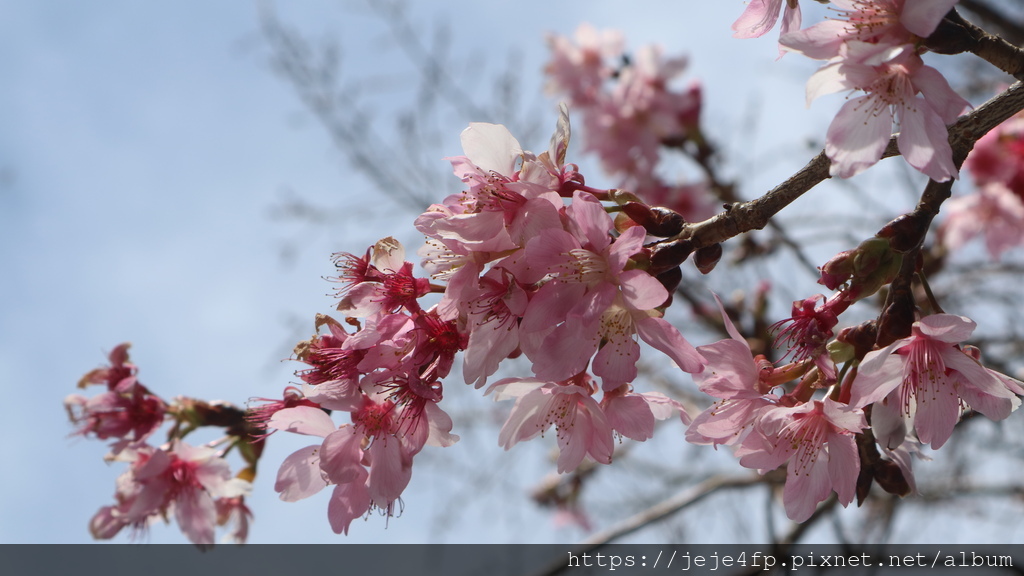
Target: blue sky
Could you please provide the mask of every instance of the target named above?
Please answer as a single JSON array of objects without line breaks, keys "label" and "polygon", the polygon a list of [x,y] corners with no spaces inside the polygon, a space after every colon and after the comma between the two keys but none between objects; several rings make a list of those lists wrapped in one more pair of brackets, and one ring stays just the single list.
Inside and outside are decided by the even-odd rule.
[{"label": "blue sky", "polygon": [[[347,165],[289,87],[268,68],[268,47],[260,33],[259,8],[255,3],[0,1],[0,295],[0,378],[6,394],[0,413],[9,436],[0,447],[0,543],[91,543],[86,524],[97,508],[110,502],[120,467],[102,463],[103,443],[71,437],[61,403],[83,373],[104,363],[106,351],[128,340],[143,383],[163,396],[188,395],[243,404],[251,396],[277,396],[296,367],[285,361],[295,340],[294,320],[311,331],[313,314],[329,310],[330,253],[341,250],[359,252],[383,235],[416,240],[410,224],[416,210],[399,210]],[[570,34],[581,21],[623,29],[632,48],[654,40],[691,56],[691,77],[702,78],[708,92],[705,118],[752,162],[750,186],[766,189],[807,160],[799,153],[781,162],[769,152],[779,136],[796,147],[839,106],[839,100],[804,110],[803,85],[814,64],[790,58],[776,63],[773,38],[745,42],[732,39],[729,26],[742,9],[742,2],[590,2],[472,1],[417,3],[413,10],[417,22],[450,24],[453,54],[474,54],[498,67],[513,48],[521,56],[530,91],[539,87],[546,31]],[[251,504],[256,513],[252,542],[574,541],[580,533],[554,529],[547,514],[533,509],[522,490],[505,496],[517,506],[464,497],[480,525],[438,527],[448,493],[466,490],[466,481],[416,471],[402,519],[357,521],[348,539],[332,534],[326,520],[326,496],[295,504],[281,503],[271,489],[276,464],[304,442],[271,442]],[[281,20],[312,38],[336,38],[343,48],[345,72],[352,78],[372,78],[383,88],[372,98],[380,117],[412,100],[415,71],[391,44],[380,21],[368,15],[362,4],[311,0],[273,6]],[[328,229],[303,228],[271,217],[285,189],[314,200],[348,207]],[[545,470],[542,449],[517,447],[504,463],[527,482]],[[452,118],[446,147],[436,151],[438,172],[448,170],[442,157],[459,154],[458,133],[472,118]],[[177,529],[156,526],[148,542],[181,542]],[[282,261],[280,248],[291,242],[300,248],[294,259]],[[744,122],[767,111],[771,117],[750,131]],[[524,147],[545,150],[548,135]],[[554,103],[542,124],[554,126]]]}]

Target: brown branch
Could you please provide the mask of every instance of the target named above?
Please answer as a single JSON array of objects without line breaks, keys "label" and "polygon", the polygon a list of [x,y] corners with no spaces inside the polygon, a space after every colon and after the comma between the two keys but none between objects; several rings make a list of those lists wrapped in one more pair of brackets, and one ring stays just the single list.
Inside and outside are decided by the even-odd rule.
[{"label": "brown branch", "polygon": [[965,52],[971,52],[1006,73],[1020,80],[1024,80],[1024,51],[1001,37],[989,33],[963,18],[954,8],[946,16],[931,35],[922,43],[930,50],[940,54],[957,54]]},{"label": "brown branch", "polygon": [[977,0],[960,0],[959,5],[981,19],[982,23],[1001,32],[1001,35],[1014,44],[1024,43],[1024,25],[1019,21],[1014,21],[1001,11],[988,3]]},{"label": "brown branch", "polygon": [[[772,217],[815,186],[829,177],[830,162],[823,150],[794,175],[759,198],[746,202],[732,204],[723,212],[705,221],[688,225],[676,236],[667,240],[689,239],[695,249],[719,243],[749,231],[762,229],[768,224]],[[949,140],[953,150],[954,160],[959,167],[979,138],[1024,108],[1024,83],[1019,82],[963,117],[949,127]],[[897,135],[893,135],[882,157],[898,156]],[[937,210],[936,197],[929,200],[928,208]]]}]

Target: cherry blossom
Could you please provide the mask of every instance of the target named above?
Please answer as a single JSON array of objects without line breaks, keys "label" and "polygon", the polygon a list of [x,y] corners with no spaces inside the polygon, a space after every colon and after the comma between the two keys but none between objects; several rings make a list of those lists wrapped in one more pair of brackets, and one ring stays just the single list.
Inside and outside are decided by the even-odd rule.
[{"label": "cherry blossom", "polygon": [[416,299],[430,292],[429,281],[412,275],[412,263],[405,261],[403,247],[396,239],[389,237],[378,241],[362,259],[346,253],[335,254],[335,262],[343,275],[336,279],[344,284],[338,295],[343,297],[337,308],[352,317],[365,317],[382,312],[394,312],[403,307],[417,308]]},{"label": "cherry blossom", "polygon": [[977,360],[960,349],[958,345],[971,336],[976,324],[966,317],[946,314],[928,316],[913,324],[911,336],[894,342],[885,348],[867,354],[861,364],[851,390],[851,405],[863,407],[874,403],[873,422],[877,425],[883,421],[901,418],[907,427],[882,424],[875,435],[880,444],[892,449],[901,444],[904,430],[913,428],[921,442],[937,450],[949,439],[965,405],[994,420],[1003,420],[1021,404],[1008,383],[1012,379],[984,368]]},{"label": "cherry blossom", "polygon": [[974,237],[983,236],[986,248],[993,259],[999,259],[1004,252],[1024,242],[1024,164],[1020,160],[1024,153],[1024,114],[1018,114],[980,138],[964,163],[976,185],[976,190],[972,193],[952,198],[943,206],[949,215],[940,227],[940,239],[949,250],[958,250]]},{"label": "cherry blossom", "polygon": [[[605,171],[617,177],[620,188],[627,189],[650,202],[676,210],[691,221],[711,216],[711,196],[700,184],[666,183],[657,171],[666,146],[680,148],[687,143],[701,143],[699,120],[702,103],[702,88],[695,80],[681,90],[673,87],[674,82],[687,68],[687,58],[667,57],[659,46],[644,46],[626,59],[621,37],[583,25],[576,33],[575,41],[559,37],[549,39],[552,57],[546,68],[549,92],[568,99],[573,108],[582,113],[587,150],[597,154]],[[585,61],[583,66],[571,67],[568,63]]]},{"label": "cherry blossom", "polygon": [[130,467],[118,480],[117,505],[101,508],[89,526],[96,538],[111,538],[126,526],[138,531],[144,530],[151,520],[167,516],[173,511],[176,521],[183,532],[195,545],[213,545],[215,528],[218,522],[216,498],[241,498],[251,489],[249,482],[231,476],[229,464],[212,448],[191,446],[181,441],[175,441],[165,449],[143,446],[122,451],[116,458],[130,463]]},{"label": "cherry blossom", "polygon": [[635,335],[670,356],[682,370],[693,373],[700,370],[704,363],[701,357],[673,326],[663,320],[655,309],[665,303],[669,293],[653,276],[640,269],[625,270],[630,257],[640,251],[646,234],[641,227],[631,227],[613,241],[609,235],[610,219],[599,202],[587,193],[576,192],[572,204],[566,211],[572,233],[562,230],[546,230],[527,245],[527,259],[551,275],[552,279],[531,301],[524,318],[524,331],[532,332],[537,325],[546,327],[557,324],[543,339],[540,346],[523,348],[534,362],[534,372],[539,378],[561,381],[584,370],[593,355],[593,372],[601,377],[604,389],[613,389],[636,378],[636,363],[640,353]]},{"label": "cherry blossom", "polygon": [[789,518],[797,522],[806,521],[813,513],[818,503],[826,499],[832,491],[836,492],[840,504],[846,506],[854,499],[860,464],[854,435],[868,426],[862,410],[826,398],[791,407],[780,406],[766,410],[761,416],[758,435],[749,436],[737,452],[742,466],[763,470],[773,470],[788,460],[786,482],[783,494],[784,505]]},{"label": "cherry blossom", "polygon": [[599,97],[604,82],[612,77],[616,70],[606,62],[619,60],[622,56],[625,42],[621,32],[608,29],[599,31],[588,23],[581,23],[575,32],[573,40],[557,35],[550,35],[547,41],[553,57],[544,69],[548,79],[547,91],[556,94],[566,94],[577,106],[595,102]]},{"label": "cherry blossom", "polygon": [[779,397],[771,392],[773,385],[768,379],[775,367],[762,356],[755,359],[747,342],[733,324],[717,295],[714,295],[723,319],[723,324],[730,338],[696,348],[707,361],[707,365],[702,372],[694,374],[694,380],[702,392],[719,399],[695,418],[687,431],[686,438],[688,442],[705,445],[732,445],[742,442],[755,427],[761,412],[778,404]]},{"label": "cherry blossom", "polygon": [[826,153],[832,161],[830,174],[847,179],[875,164],[881,157],[888,143],[894,121],[899,123],[898,148],[910,165],[938,182],[959,176],[953,163],[946,125],[953,122],[970,105],[954,92],[938,71],[924,64],[911,45],[891,46],[852,41],[841,45],[837,56],[812,76],[807,87],[808,102],[822,95],[842,90],[863,90],[868,94],[851,99],[844,104],[829,127],[826,138]]},{"label": "cherry blossom", "polygon": [[839,15],[802,30],[784,31],[779,43],[786,49],[796,51],[815,59],[828,60],[840,55],[841,45],[852,41],[876,44],[889,47],[906,44],[915,44],[917,40],[930,36],[943,18],[958,0],[834,0],[830,3]]},{"label": "cherry blossom", "polygon": [[613,447],[612,428],[599,404],[592,397],[596,387],[585,373],[561,382],[550,382],[537,379],[519,378],[502,379],[489,387],[487,393],[494,393],[494,400],[516,399],[510,415],[499,433],[499,444],[507,450],[516,444],[542,434],[554,424],[559,448],[557,466],[559,474],[574,471],[588,455],[597,462],[607,464],[611,462]]},{"label": "cherry blossom", "polygon": [[982,236],[989,255],[994,259],[999,259],[1004,252],[1024,243],[1024,202],[1019,195],[1000,182],[993,182],[982,186],[973,193],[950,199],[943,207],[949,212],[940,229],[940,237],[944,245],[951,250],[957,250],[975,237]]},{"label": "cherry blossom", "polygon": [[964,168],[969,171],[976,185],[980,187],[992,183],[1002,183],[1020,197],[1024,199],[1024,164],[1020,160],[1024,155],[1024,113],[1019,113],[980,138],[964,162]]},{"label": "cherry blossom", "polygon": [[848,100],[831,124],[826,139],[826,153],[832,161],[831,175],[849,178],[879,161],[888,142],[894,120],[899,123],[899,151],[913,167],[939,182],[957,177],[945,126],[952,123],[970,105],[952,90],[941,74],[921,61],[917,40],[931,34],[957,0],[836,0],[842,17],[828,20],[805,29],[784,34],[779,43],[786,49],[829,62],[810,78],[807,89],[808,103],[821,95],[842,90],[863,90],[867,95]]},{"label": "cherry blossom", "polygon": [[600,405],[614,431],[622,436],[638,441],[645,441],[653,437],[655,421],[665,420],[678,414],[683,424],[690,424],[691,419],[682,405],[659,392],[636,393],[626,384],[617,389],[605,392]]},{"label": "cherry blossom", "polygon": [[801,13],[798,0],[785,0],[785,8],[783,0],[751,0],[742,14],[733,24],[734,38],[753,38],[762,36],[774,27],[779,17],[780,10],[784,10],[781,34],[785,34],[790,31],[799,29],[801,21]]},{"label": "cherry blossom", "polygon": [[70,420],[78,426],[76,434],[91,435],[104,440],[112,438],[122,440],[115,450],[132,443],[142,442],[161,426],[167,412],[167,404],[137,380],[137,367],[129,361],[128,349],[131,344],[123,343],[114,348],[108,355],[110,366],[89,371],[79,382],[78,387],[83,388],[91,384],[105,384],[108,391],[91,398],[76,394],[69,395],[64,402]]}]

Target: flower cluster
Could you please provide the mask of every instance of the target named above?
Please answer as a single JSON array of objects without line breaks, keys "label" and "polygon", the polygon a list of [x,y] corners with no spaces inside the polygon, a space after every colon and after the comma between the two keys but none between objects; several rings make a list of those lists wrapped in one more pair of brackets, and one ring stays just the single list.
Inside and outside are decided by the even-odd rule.
[{"label": "flower cluster", "polygon": [[[864,498],[873,482],[901,497],[915,488],[912,456],[926,446],[939,450],[969,411],[1000,421],[1020,407],[1024,384],[981,364],[981,351],[966,344],[976,324],[964,316],[943,313],[928,289],[932,314],[925,314],[914,299],[909,273],[924,271],[918,254],[934,214],[917,211],[900,216],[856,247],[837,254],[820,267],[819,283],[834,293],[795,300],[789,317],[770,326],[760,315],[756,337],[767,344],[756,355],[716,294],[720,315],[704,314],[728,338],[695,348],[665,317],[691,252],[698,270],[708,274],[722,256],[722,239],[768,222],[749,222],[753,203],[728,203],[722,216],[687,225],[710,214],[705,187],[730,200],[732,185],[716,181],[710,161],[714,150],[700,130],[701,88],[672,89],[687,60],[664,57],[657,46],[627,56],[621,34],[582,25],[573,39],[551,36],[548,89],[569,99],[583,117],[588,145],[624,189],[604,190],[586,184],[577,164],[567,162],[570,129],[568,107],[563,103],[548,149],[538,155],[524,149],[504,125],[473,122],[461,135],[463,155],[447,158],[465,189],[430,206],[413,224],[427,240],[419,252],[425,274],[420,276],[395,237],[382,238],[362,254],[334,254],[338,318],[317,314],[312,336],[294,347],[298,383],[244,411],[224,403],[179,398],[167,403],[140,383],[124,343],[109,353],[110,365],[87,373],[78,386],[103,385],[107,390],[94,398],[71,394],[64,403],[78,435],[113,441],[108,459],[128,463],[117,483],[114,505],[102,507],[89,524],[94,537],[106,539],[173,516],[191,542],[211,545],[217,526],[232,525],[227,537],[244,543],[252,515],[245,503],[266,438],[281,431],[315,438],[283,460],[274,486],[283,501],[299,501],[332,487],[327,513],[333,531],[347,534],[353,521],[376,510],[389,518],[401,512],[414,461],[426,446],[448,447],[460,440],[440,403],[459,354],[464,383],[512,406],[496,440],[505,450],[554,430],[558,472],[580,480],[592,463],[611,463],[616,441],[652,439],[657,421],[678,418],[688,427],[684,438],[694,444],[732,447],[740,465],[764,473],[785,467],[784,508],[791,520],[806,522],[832,493],[843,507]],[[925,45],[957,0],[832,0],[838,16],[802,30],[799,0],[752,0],[732,28],[740,39],[763,36],[782,18],[780,49],[827,62],[808,81],[807,100],[846,89],[865,93],[847,101],[828,128],[825,150],[834,176],[851,177],[880,160],[898,124],[897,146],[908,163],[937,182],[959,177],[946,129],[968,106],[922,58]],[[941,238],[953,249],[982,232],[994,258],[1024,240],[1024,115],[981,138],[966,164],[978,186],[976,194],[952,201]],[[643,344],[665,355],[715,401],[693,419],[674,398],[635,387]],[[681,150],[705,170],[708,185],[670,185],[657,176],[666,149]],[[839,329],[844,311],[888,286],[889,298],[879,320]],[[541,494],[578,522],[587,522],[577,502],[581,484]],[[202,446],[187,445],[184,437],[204,425],[225,428],[225,439]],[[513,357],[530,367],[528,376],[501,378],[498,367]],[[234,477],[224,456],[235,448],[247,466]],[[172,424],[164,445],[149,444],[164,423]]]},{"label": "flower cluster", "polygon": [[666,57],[659,46],[646,46],[627,57],[623,37],[615,31],[599,31],[589,24],[581,24],[572,39],[551,35],[548,40],[551,58],[546,67],[549,93],[566,99],[573,108],[581,113],[587,138],[587,149],[596,153],[608,173],[618,178],[620,187],[630,190],[650,204],[669,207],[692,221],[709,217],[713,211],[707,186],[701,183],[668,183],[657,173],[666,147],[681,148],[690,143],[699,148],[703,141],[699,124],[702,96],[701,85],[694,81],[681,92],[672,88],[672,82],[686,70],[688,60],[683,57]]},{"label": "flower cluster", "polygon": [[[334,485],[328,517],[335,532],[346,532],[352,520],[375,508],[391,516],[411,476],[413,457],[426,445],[453,445],[452,421],[438,405],[456,353],[464,352],[462,370],[466,383],[483,388],[505,358],[522,355],[532,362],[533,378],[502,379],[486,389],[497,398],[517,400],[498,440],[506,448],[556,427],[560,450],[559,471],[573,471],[587,455],[597,462],[610,463],[615,433],[642,441],[652,436],[655,420],[677,415],[687,420],[681,405],[660,394],[633,392],[641,340],[662,351],[686,372],[700,372],[705,360],[662,315],[670,294],[660,280],[645,269],[647,229],[635,223],[619,231],[602,202],[615,195],[586,186],[575,165],[564,162],[571,130],[564,105],[549,149],[539,155],[524,150],[504,126],[475,123],[461,134],[465,155],[449,159],[467,189],[431,206],[414,224],[428,239],[421,252],[424,267],[442,286],[414,276],[402,246],[390,237],[377,242],[364,256],[336,254],[339,305],[354,333],[328,315],[317,318],[317,335],[296,347],[296,358],[310,367],[297,372],[304,384],[301,394],[259,407],[258,418],[267,428],[320,437],[322,442],[297,451],[282,464],[275,487],[284,500],[295,501]],[[325,410],[349,412],[352,424],[335,425]],[[441,292],[440,302],[425,310],[419,300],[431,292]]]},{"label": "flower cluster", "polygon": [[[693,420],[686,437],[691,443],[734,446],[741,465],[764,472],[788,464],[783,498],[788,517],[801,523],[809,518],[819,504],[834,491],[840,504],[846,506],[855,498],[862,462],[855,438],[869,426],[865,415],[870,406],[873,435],[888,458],[898,466],[908,485],[914,485],[910,456],[923,444],[937,449],[945,443],[965,410],[974,410],[994,420],[1004,419],[1020,406],[1021,383],[981,365],[977,351],[959,345],[971,335],[975,325],[967,318],[946,314],[929,315],[914,323],[911,336],[866,354],[844,380],[837,381],[834,361],[850,361],[842,333],[830,348],[834,353],[825,357],[800,357],[801,341],[826,342],[833,336],[830,325],[824,333],[820,319],[829,315],[835,325],[829,304],[842,301],[833,297],[815,309],[812,298],[793,306],[802,313],[791,319],[779,342],[789,341],[797,359],[778,367],[762,356],[755,357],[723,309],[722,316],[730,338],[697,349],[709,361],[705,370],[694,377],[702,391],[719,400]],[[818,390],[827,390],[823,397],[815,395]],[[786,383],[799,381],[787,391]]]},{"label": "flower cluster", "polygon": [[[245,473],[233,478],[224,454],[212,448],[192,446],[181,440],[180,424],[187,421],[195,427],[203,425],[227,426],[237,442],[247,443],[241,420],[243,412],[223,404],[212,404],[179,399],[169,405],[138,382],[136,366],[129,361],[128,343],[113,348],[109,355],[110,366],[91,371],[80,380],[79,388],[94,384],[107,385],[107,392],[88,399],[80,395],[71,395],[64,401],[71,419],[79,427],[76,433],[114,442],[108,459],[128,463],[129,468],[118,478],[114,505],[102,507],[90,522],[90,531],[96,539],[111,539],[126,527],[136,533],[142,532],[155,520],[174,516],[180,528],[190,541],[199,546],[213,545],[216,526],[233,525],[225,537],[236,542],[245,542],[252,514],[243,501],[251,487]],[[166,417],[178,421],[171,441],[160,447],[151,446],[147,441],[164,423]],[[248,454],[252,454],[252,447],[243,443]]]},{"label": "flower cluster", "polygon": [[[295,501],[313,495],[329,485],[334,486],[328,514],[333,531],[346,534],[351,521],[375,508],[390,516],[397,511],[399,499],[411,478],[413,458],[426,445],[449,446],[459,439],[450,433],[453,422],[438,405],[443,395],[442,379],[450,373],[456,352],[466,347],[466,339],[452,320],[442,318],[435,307],[424,310],[418,300],[430,291],[429,281],[412,276],[412,263],[404,260],[404,248],[393,238],[383,238],[361,257],[346,253],[334,255],[341,275],[334,279],[341,284],[338,309],[348,314],[349,323],[359,329],[351,333],[330,316],[318,316],[315,329],[327,331],[297,345],[295,357],[310,367],[297,373],[304,382],[303,390],[289,389],[282,401],[269,402],[250,414],[267,428],[323,438],[322,443],[298,450],[283,462],[274,487],[284,501]],[[336,426],[324,410],[348,412],[352,423]]]}]

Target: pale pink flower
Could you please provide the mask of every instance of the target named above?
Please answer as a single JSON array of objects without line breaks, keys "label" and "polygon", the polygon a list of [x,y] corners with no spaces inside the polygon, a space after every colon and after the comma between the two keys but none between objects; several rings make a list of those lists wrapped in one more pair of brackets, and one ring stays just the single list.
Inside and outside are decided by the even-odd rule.
[{"label": "pale pink flower", "polygon": [[[802,30],[784,31],[780,43],[784,48],[801,53],[811,58],[825,60],[839,56],[842,44],[852,41],[865,42],[890,47],[906,44],[914,44],[920,39],[930,36],[943,18],[958,0],[833,0],[832,4],[839,15]],[[778,0],[771,0],[777,6]]]},{"label": "pale pink flower", "polygon": [[610,464],[614,447],[612,428],[599,404],[592,397],[596,387],[588,376],[582,374],[574,378],[561,382],[549,382],[536,379],[522,379],[512,378],[500,380],[489,387],[487,393],[495,392],[495,401],[515,398],[515,404],[499,434],[499,445],[507,450],[519,442],[531,439],[542,434],[554,424],[560,453],[557,462],[558,473],[566,473],[575,470],[587,454],[598,463]]},{"label": "pale pink flower", "polygon": [[708,361],[703,371],[694,374],[694,379],[701,391],[720,399],[694,419],[686,434],[687,441],[695,444],[732,445],[739,443],[754,430],[761,413],[777,405],[778,397],[770,392],[772,387],[763,378],[773,370],[772,364],[762,357],[755,359],[747,342],[738,331],[725,311],[719,298],[715,295],[729,338],[709,345],[700,346],[696,350]]},{"label": "pale pink flower", "polygon": [[194,447],[176,440],[166,449],[157,449],[147,446],[123,450],[116,459],[131,462],[130,467],[118,480],[117,505],[101,509],[91,522],[90,528],[96,538],[111,538],[126,525],[142,531],[153,520],[173,514],[181,530],[193,544],[204,546],[213,545],[217,514],[215,499],[240,497],[248,493],[251,488],[249,482],[231,476],[229,465],[214,449],[203,447]]},{"label": "pale pink flower", "polygon": [[551,59],[545,66],[544,71],[548,78],[546,89],[550,94],[563,94],[569,96],[575,104],[584,105],[594,102],[603,88],[603,83],[613,76],[615,69],[606,62],[619,60],[623,56],[624,39],[620,31],[612,30],[598,30],[588,23],[581,23],[576,31],[573,40],[552,34],[548,36],[547,41],[551,54]]},{"label": "pale pink flower", "polygon": [[164,401],[151,393],[133,378],[121,381],[130,384],[122,389],[108,392],[89,398],[76,394],[67,396],[64,403],[70,419],[78,428],[75,433],[83,435],[92,435],[103,440],[113,438],[129,442],[142,442],[160,427],[168,410]]},{"label": "pale pink flower", "polygon": [[335,485],[328,510],[329,521],[335,533],[347,533],[351,521],[366,514],[373,504],[367,484],[368,474],[362,463],[361,435],[356,433],[353,426],[347,425],[337,428],[326,413],[319,409],[303,406],[279,411],[271,418],[271,425],[281,430],[322,437],[325,441],[320,445],[312,445],[298,450],[286,458],[280,466],[274,488],[285,502],[293,502],[312,496],[331,484]]},{"label": "pale pink flower", "polygon": [[[659,163],[662,145],[681,146],[699,129],[699,116],[702,102],[700,84],[695,82],[682,91],[669,86],[685,69],[687,61],[684,57],[665,57],[660,47],[646,46],[639,49],[628,59],[622,58],[622,40],[618,33],[604,33],[615,38],[613,51],[594,48],[597,32],[588,26],[585,39],[577,34],[578,47],[565,38],[551,38],[552,59],[545,70],[550,78],[549,89],[569,98],[572,105],[583,113],[587,150],[595,152],[600,158],[605,170],[620,177],[620,187],[637,192],[635,184],[651,173]],[[586,62],[576,68],[571,67],[576,62]]]},{"label": "pale pink flower", "polygon": [[[969,318],[947,314],[928,316],[913,324],[911,336],[894,342],[884,349],[869,352],[861,363],[851,389],[851,404],[858,407],[874,404],[873,418],[902,418],[908,429],[912,426],[921,442],[937,449],[947,441],[959,419],[962,406],[966,405],[994,420],[1003,420],[1021,404],[1011,388],[1008,377],[986,369],[957,346],[972,334],[976,325]],[[876,435],[881,444],[893,449],[902,441],[902,437],[893,438],[891,434]],[[883,428],[902,434],[898,426],[887,424]]]},{"label": "pale pink flower", "polygon": [[1024,156],[1024,113],[1019,113],[980,138],[964,162],[964,168],[970,172],[975,184],[981,187],[991,183],[999,183],[1006,186],[1019,197],[1024,198],[1024,164],[1021,160]]},{"label": "pale pink flower", "polygon": [[329,520],[336,533],[347,532],[350,522],[366,513],[372,507],[380,508],[387,515],[393,515],[395,505],[411,478],[413,457],[426,444],[448,447],[459,439],[451,433],[452,420],[433,402],[422,399],[397,403],[380,394],[363,395],[361,405],[352,412],[352,424],[337,427],[322,409],[306,406],[299,406],[278,411],[271,418],[267,426],[290,432],[321,437],[324,442],[300,449],[285,459],[279,470],[275,487],[282,500],[295,501],[309,497],[330,485],[335,485],[328,509]]},{"label": "pale pink flower", "polygon": [[539,336],[524,342],[524,350],[534,363],[534,373],[543,380],[562,381],[582,372],[593,357],[593,372],[602,378],[604,388],[610,390],[636,378],[636,363],[640,353],[635,335],[669,355],[684,372],[700,371],[704,361],[693,347],[655,309],[666,302],[669,293],[655,278],[642,269],[625,270],[629,257],[641,251],[645,233],[641,227],[629,228],[613,241],[609,235],[611,221],[601,204],[589,194],[576,192],[572,204],[566,211],[570,233],[562,230],[546,230],[528,244],[526,257],[531,264],[549,273],[553,278],[533,296],[525,315],[521,332],[542,332]]},{"label": "pale pink flower", "polygon": [[794,407],[776,407],[765,411],[760,417],[759,426],[760,435],[750,435],[737,453],[743,466],[764,471],[773,470],[788,460],[787,475],[783,496],[787,516],[797,522],[806,521],[813,513],[818,503],[826,499],[832,491],[836,492],[840,504],[846,506],[854,499],[860,466],[860,461],[854,436],[868,426],[862,410],[826,398],[822,401],[816,400]]},{"label": "pale pink flower", "polygon": [[791,30],[799,29],[801,21],[801,14],[798,0],[785,0],[785,8],[783,0],[751,0],[742,14],[733,24],[734,38],[753,38],[762,36],[774,27],[779,17],[780,10],[784,10],[781,34],[785,34]]},{"label": "pale pink flower", "polygon": [[247,408],[245,418],[255,429],[264,431],[254,437],[263,438],[272,434],[275,430],[268,430],[267,425],[272,415],[281,410],[298,406],[320,407],[305,397],[301,390],[293,386],[285,387],[281,400],[266,398],[251,398],[249,402],[261,402],[261,405]]},{"label": "pale pink flower", "polygon": [[948,214],[940,229],[940,239],[949,250],[957,250],[975,237],[983,236],[989,255],[994,259],[999,259],[1004,252],[1014,247],[1024,244],[1024,201],[1003,183],[994,181],[980,187],[973,193],[950,199],[945,205]]},{"label": "pale pink flower", "polygon": [[465,351],[463,372],[465,380],[479,388],[485,384],[486,378],[496,371],[499,363],[519,348],[519,321],[525,312],[528,302],[528,295],[508,270],[501,267],[494,267],[480,279],[479,284],[467,293],[467,328],[469,332],[468,344]]},{"label": "pale pink flower", "polygon": [[864,90],[866,95],[851,99],[843,105],[830,126],[826,138],[826,153],[832,162],[830,174],[847,179],[875,164],[881,157],[889,141],[894,121],[899,123],[898,147],[902,155],[911,166],[937,181],[945,181],[958,176],[948,141],[947,127],[970,105],[954,92],[938,71],[924,64],[912,45],[892,46],[851,41],[841,45],[837,56],[812,76],[807,87],[808,102],[824,94],[845,90]]}]

